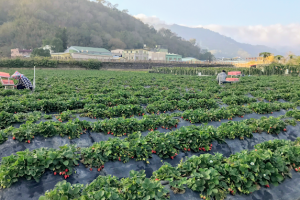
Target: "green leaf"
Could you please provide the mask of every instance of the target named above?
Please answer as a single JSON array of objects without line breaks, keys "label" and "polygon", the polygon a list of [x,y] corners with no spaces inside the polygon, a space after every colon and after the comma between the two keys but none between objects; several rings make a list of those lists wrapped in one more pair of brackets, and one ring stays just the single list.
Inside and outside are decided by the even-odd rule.
[{"label": "green leaf", "polygon": [[68,200],[68,197],[67,196],[63,196],[63,198],[62,196],[60,200]]},{"label": "green leaf", "polygon": [[148,194],[147,196],[142,199],[144,200],[150,200],[150,196]]},{"label": "green leaf", "polygon": [[219,193],[218,192],[218,189],[214,189],[211,191],[215,194]]},{"label": "green leaf", "polygon": [[68,160],[67,160],[62,163],[66,166],[68,166],[69,162]]}]

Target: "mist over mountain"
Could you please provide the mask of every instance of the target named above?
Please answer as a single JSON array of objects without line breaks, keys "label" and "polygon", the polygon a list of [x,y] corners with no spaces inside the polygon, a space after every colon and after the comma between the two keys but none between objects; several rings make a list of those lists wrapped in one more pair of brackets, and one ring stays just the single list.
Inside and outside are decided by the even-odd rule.
[{"label": "mist over mountain", "polygon": [[192,38],[196,39],[201,49],[207,49],[215,55],[215,57],[240,57],[244,58],[249,57],[257,57],[259,53],[264,52],[270,52],[276,54],[284,54],[285,51],[278,51],[277,49],[269,47],[262,45],[254,45],[243,43],[238,42],[231,38],[225,36],[213,31],[203,28],[194,28],[173,24],[174,25],[160,24],[156,24],[153,26],[157,29],[163,28],[167,28],[171,30],[171,31],[188,40]]}]

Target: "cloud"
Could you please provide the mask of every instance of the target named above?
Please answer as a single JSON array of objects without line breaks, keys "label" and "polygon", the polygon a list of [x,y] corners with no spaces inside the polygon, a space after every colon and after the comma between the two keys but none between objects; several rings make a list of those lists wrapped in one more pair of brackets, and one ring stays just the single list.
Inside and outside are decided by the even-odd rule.
[{"label": "cloud", "polygon": [[[254,45],[264,45],[276,48],[291,47],[295,48],[300,49],[300,24],[290,24],[286,25],[278,24],[266,26],[259,25],[251,26],[234,26],[212,25],[204,25],[193,26],[193,28],[202,27],[214,31],[231,38],[237,41],[242,43],[246,43]],[[135,15],[135,17],[146,23],[154,26],[160,24],[166,24],[164,21],[155,16],[149,17],[143,14]],[[181,24],[183,26],[187,26],[182,24]]]},{"label": "cloud", "polygon": [[221,34],[232,38],[239,42],[247,43],[257,45],[266,45],[271,47],[290,46],[300,46],[300,34],[299,36],[300,28],[300,24],[290,24],[288,25],[277,24],[273,25],[265,26],[260,25],[252,26],[226,26],[218,25],[196,26],[201,27],[217,32]]}]

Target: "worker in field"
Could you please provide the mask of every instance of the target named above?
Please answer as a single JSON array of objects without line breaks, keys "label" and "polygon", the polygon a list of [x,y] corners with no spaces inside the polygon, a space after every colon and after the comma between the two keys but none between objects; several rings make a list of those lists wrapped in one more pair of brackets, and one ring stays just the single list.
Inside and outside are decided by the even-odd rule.
[{"label": "worker in field", "polygon": [[19,81],[17,85],[16,84],[15,88],[20,89],[30,89],[32,92],[33,88],[32,83],[30,81],[27,77],[17,71],[12,75],[12,79],[13,78]]},{"label": "worker in field", "polygon": [[225,70],[222,70],[222,72],[218,74],[216,80],[218,81],[219,85],[226,83],[230,83],[231,85],[231,82],[226,81],[227,75]]}]

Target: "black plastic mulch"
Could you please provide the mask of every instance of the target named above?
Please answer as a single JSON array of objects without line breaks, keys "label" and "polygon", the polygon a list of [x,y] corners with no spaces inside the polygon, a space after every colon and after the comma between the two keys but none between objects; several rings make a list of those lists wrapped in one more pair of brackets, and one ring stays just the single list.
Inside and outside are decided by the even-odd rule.
[{"label": "black plastic mulch", "polygon": [[[174,166],[180,163],[181,159],[185,160],[187,155],[187,157],[194,155],[200,155],[200,153],[193,153],[189,152],[185,153],[181,152],[174,160],[168,159],[163,160],[156,155],[149,159],[150,164],[140,161],[131,160],[127,163],[116,162],[106,162],[104,170],[99,173],[94,168],[92,172],[81,164],[76,169],[76,174],[71,175],[67,181],[73,184],[76,183],[87,184],[91,182],[100,175],[113,175],[120,178],[124,177],[128,177],[131,170],[145,170],[147,177],[151,177],[152,173],[160,168],[164,162],[168,162]],[[75,144],[80,147],[86,147],[91,146],[93,142],[104,141],[113,136],[102,133],[91,133],[82,135],[79,139],[70,140],[66,137],[62,138],[58,136],[50,138],[46,138],[38,136],[29,144],[15,141],[10,138],[0,146],[0,158],[11,155],[12,154],[27,149],[31,150],[42,147],[57,148],[66,144]],[[24,200],[31,199],[36,200],[48,190],[52,190],[58,182],[64,180],[62,176],[54,176],[52,172],[46,171],[38,184],[33,180],[29,181],[21,179],[9,188],[0,191],[0,200]],[[251,150],[257,144],[265,141],[277,139],[283,139],[294,140],[300,136],[300,124],[295,127],[288,126],[288,131],[280,133],[279,135],[270,135],[265,133],[255,134],[253,138],[245,138],[245,140],[226,140],[226,143],[220,144],[213,142],[213,146],[211,154],[220,153],[227,157],[235,153],[245,149]],[[249,195],[244,195],[228,196],[227,200],[267,200],[271,199],[286,200],[295,200],[300,199],[300,174],[293,172],[293,179],[286,179],[283,183],[276,187],[272,186],[269,189],[263,188]],[[176,200],[187,200],[200,199],[199,194],[188,189],[185,194],[175,194],[171,191],[171,199]],[[237,117],[232,120],[239,121],[245,119],[255,118],[257,119],[263,116],[278,116],[283,115],[287,112],[282,110],[271,115],[266,115],[252,114],[246,115],[242,118]],[[208,124],[217,127],[229,120],[223,120],[220,122],[209,122]],[[193,125],[186,121],[181,120],[178,127]],[[171,131],[160,128],[158,130],[162,132],[167,132]],[[147,136],[148,131],[142,133]],[[90,118],[83,118],[86,120]],[[96,121],[91,119],[90,121]]]}]

